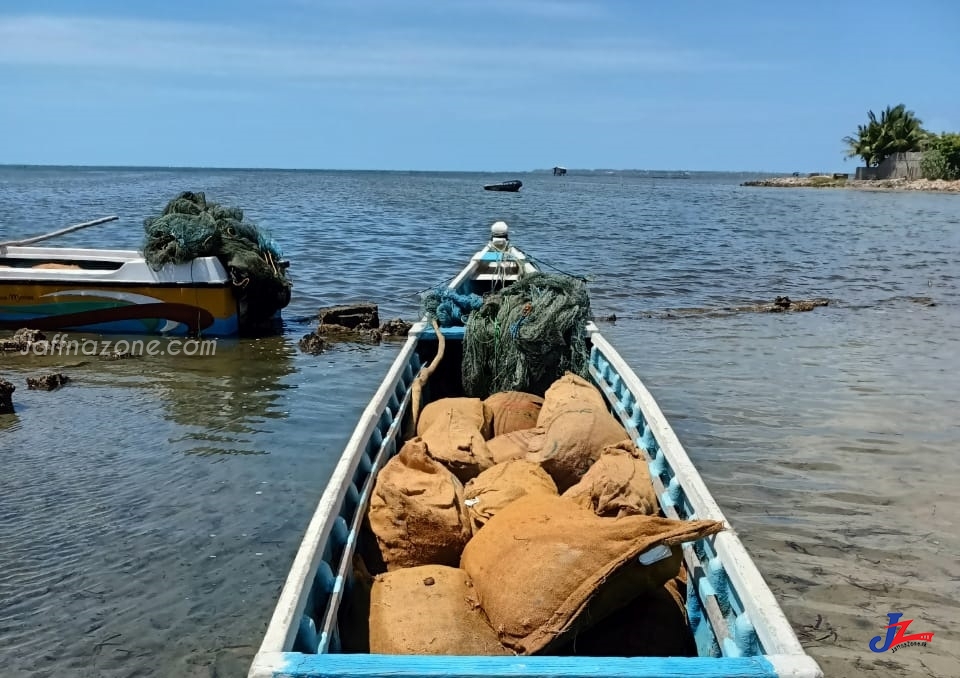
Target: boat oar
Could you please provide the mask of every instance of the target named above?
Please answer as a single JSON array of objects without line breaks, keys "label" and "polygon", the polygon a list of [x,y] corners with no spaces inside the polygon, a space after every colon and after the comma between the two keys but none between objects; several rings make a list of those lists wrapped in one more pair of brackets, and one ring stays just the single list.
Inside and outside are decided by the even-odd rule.
[{"label": "boat oar", "polygon": [[108,216],[94,220],[77,224],[63,229],[42,235],[37,236],[20,240],[0,242],[0,248],[10,246],[23,246],[28,245],[62,235],[85,228],[116,220],[119,216]]}]

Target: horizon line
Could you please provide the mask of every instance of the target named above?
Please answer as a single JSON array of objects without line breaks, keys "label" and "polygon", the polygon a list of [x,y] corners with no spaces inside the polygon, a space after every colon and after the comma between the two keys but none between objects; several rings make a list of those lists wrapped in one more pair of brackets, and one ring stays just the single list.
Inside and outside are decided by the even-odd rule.
[{"label": "horizon line", "polygon": [[[370,172],[419,173],[476,174],[527,174],[553,171],[553,166],[521,170],[515,169],[487,170],[411,169],[340,168],[303,167],[278,167],[177,165],[108,164],[104,165],[88,164],[49,164],[0,162],[0,168],[47,169],[111,169],[130,170],[134,169],[165,170],[238,171],[279,171],[302,172]],[[716,174],[793,174],[789,171],[767,170],[710,170],[647,168],[622,168],[610,167],[582,168],[566,167],[567,173],[574,172],[650,172]],[[800,175],[809,174],[809,171],[799,171]]]}]

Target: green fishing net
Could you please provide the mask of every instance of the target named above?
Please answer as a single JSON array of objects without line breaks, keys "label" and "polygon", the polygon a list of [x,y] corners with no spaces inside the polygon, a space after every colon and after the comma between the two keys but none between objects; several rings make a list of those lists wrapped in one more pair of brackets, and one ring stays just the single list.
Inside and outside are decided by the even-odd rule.
[{"label": "green fishing net", "polygon": [[468,313],[463,346],[462,379],[466,396],[483,398],[500,391],[517,390],[542,396],[548,387],[567,371],[588,378],[589,353],[586,344],[585,329],[591,315],[590,300],[584,283],[579,279],[564,275],[537,272],[521,278],[503,290],[488,296],[480,308]]},{"label": "green fishing net", "polygon": [[291,288],[279,246],[252,223],[244,222],[243,210],[235,207],[226,207],[207,201],[203,192],[183,192],[167,204],[161,215],[144,219],[146,238],[143,250],[146,261],[156,271],[168,263],[179,264],[201,257],[216,256],[230,274],[241,304],[241,323],[264,322],[289,303]]}]

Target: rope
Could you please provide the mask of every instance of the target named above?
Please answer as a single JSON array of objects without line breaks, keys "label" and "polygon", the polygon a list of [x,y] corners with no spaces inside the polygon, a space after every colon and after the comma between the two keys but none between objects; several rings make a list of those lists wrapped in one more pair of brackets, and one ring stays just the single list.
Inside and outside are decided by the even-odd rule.
[{"label": "rope", "polygon": [[423,388],[430,377],[440,363],[443,357],[445,348],[445,338],[440,328],[436,319],[432,319],[432,325],[437,336],[438,344],[437,354],[427,367],[422,369],[413,383],[411,393],[411,405],[412,431],[409,437],[415,436],[421,409],[421,400]]}]

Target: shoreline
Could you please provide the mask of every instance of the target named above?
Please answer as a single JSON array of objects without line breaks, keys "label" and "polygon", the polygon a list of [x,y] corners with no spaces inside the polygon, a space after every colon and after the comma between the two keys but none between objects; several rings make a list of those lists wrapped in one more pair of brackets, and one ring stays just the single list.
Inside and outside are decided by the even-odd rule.
[{"label": "shoreline", "polygon": [[835,188],[870,191],[912,191],[946,193],[960,193],[960,180],[949,181],[945,180],[914,179],[858,180],[830,175],[815,175],[804,177],[775,177],[767,179],[747,181],[740,184],[741,186],[758,187],[803,188]]}]

